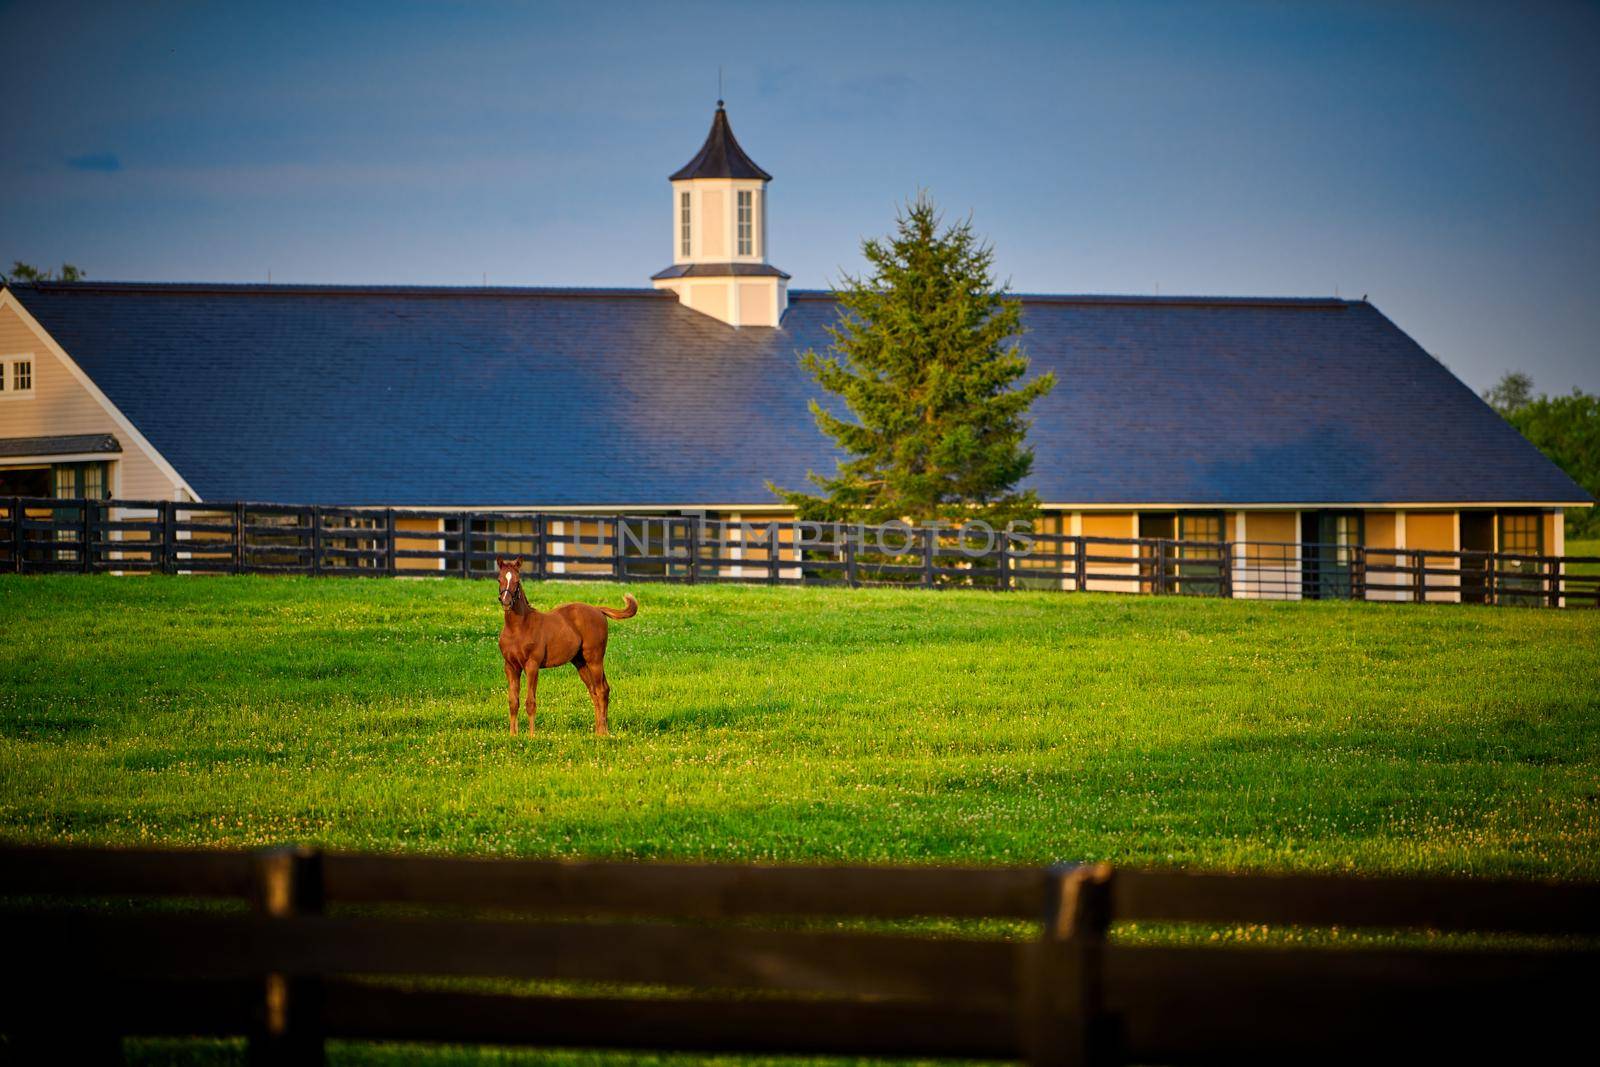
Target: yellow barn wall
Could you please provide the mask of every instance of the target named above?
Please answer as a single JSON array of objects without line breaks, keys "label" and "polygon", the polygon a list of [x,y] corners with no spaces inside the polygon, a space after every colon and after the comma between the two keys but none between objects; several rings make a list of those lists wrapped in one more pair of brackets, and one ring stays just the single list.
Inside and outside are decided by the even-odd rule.
[{"label": "yellow barn wall", "polygon": [[[435,518],[397,517],[395,521],[397,551],[443,551],[445,547],[443,538],[413,538],[400,536],[401,532],[424,533],[438,533],[444,530],[444,520]],[[444,559],[412,558],[401,557],[395,560],[396,570],[410,572],[437,572],[445,569]]]},{"label": "yellow barn wall", "polygon": [[0,308],[0,360],[25,355],[32,357],[34,386],[32,398],[14,398],[5,393],[0,401],[0,438],[77,435],[82,434],[112,434],[118,438],[124,452],[106,457],[111,463],[109,489],[117,498],[172,500],[177,486],[122,431],[100,403],[79,382],[12,308]]},{"label": "yellow barn wall", "polygon": [[[1133,512],[1083,512],[1081,516],[1081,536],[1088,537],[1131,538],[1137,537],[1137,515]],[[1118,564],[1101,562],[1086,564],[1086,588],[1093,591],[1138,592],[1138,583],[1124,580],[1097,580],[1094,575],[1121,574],[1137,575],[1138,563]],[[1086,555],[1135,558],[1138,554],[1138,545],[1102,544],[1090,543],[1086,547]]]},{"label": "yellow barn wall", "polygon": [[1405,591],[1385,589],[1380,587],[1405,585],[1405,576],[1392,574],[1381,571],[1373,572],[1371,568],[1404,565],[1404,559],[1396,552],[1384,552],[1380,549],[1398,549],[1400,539],[1399,512],[1385,510],[1367,510],[1364,516],[1364,540],[1369,550],[1366,557],[1368,569],[1367,600],[1398,600],[1407,598]]},{"label": "yellow barn wall", "polygon": [[[1407,511],[1405,521],[1405,547],[1409,549],[1455,551],[1458,546],[1458,517],[1454,511]],[[1423,556],[1423,566],[1430,570],[1451,570],[1455,575],[1428,574],[1426,578],[1429,589],[1427,599],[1431,601],[1455,602],[1460,600],[1459,560],[1450,556]],[[1435,592],[1434,587],[1444,587]]]},{"label": "yellow barn wall", "polygon": [[1254,599],[1299,599],[1301,595],[1300,579],[1299,516],[1296,511],[1245,511],[1244,518],[1246,546],[1241,560],[1235,559],[1235,588],[1237,596]]}]

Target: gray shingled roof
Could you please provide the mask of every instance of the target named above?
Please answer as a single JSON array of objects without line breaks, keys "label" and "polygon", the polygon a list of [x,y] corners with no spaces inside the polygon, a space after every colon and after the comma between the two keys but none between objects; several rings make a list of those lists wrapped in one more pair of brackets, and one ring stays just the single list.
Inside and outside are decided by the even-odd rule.
[{"label": "gray shingled roof", "polygon": [[42,436],[0,439],[0,457],[41,456],[54,456],[93,453],[117,454],[122,451],[120,444],[114,435],[104,434]]},{"label": "gray shingled roof", "polygon": [[[830,294],[796,292],[781,327],[734,329],[653,290],[454,289],[60,283],[13,286],[17,297],[204,498],[322,503],[497,506],[758,504],[775,502],[765,482],[798,488],[808,469],[830,470],[836,457],[805,408],[818,391],[796,361],[799,350],[825,347],[837,307]],[[1025,296],[1025,346],[1037,371],[1055,370],[1060,384],[1033,408],[1034,486],[1046,502],[1102,504],[1581,502],[1586,494],[1373,306],[1360,301]]]}]

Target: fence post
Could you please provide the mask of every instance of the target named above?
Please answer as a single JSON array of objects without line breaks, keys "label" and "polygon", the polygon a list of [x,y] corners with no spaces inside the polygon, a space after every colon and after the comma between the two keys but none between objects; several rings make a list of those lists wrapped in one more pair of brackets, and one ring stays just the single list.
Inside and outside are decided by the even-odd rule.
[{"label": "fence post", "polygon": [[236,502],[233,506],[233,518],[234,532],[233,573],[237,575],[243,573],[245,566],[245,510],[242,502]]},{"label": "fence post", "polygon": [[1219,579],[1219,596],[1225,598],[1233,598],[1232,558],[1233,554],[1233,544],[1224,542],[1220,547],[1218,575]]},{"label": "fence post", "polygon": [[393,578],[397,573],[397,559],[395,555],[397,545],[396,534],[396,520],[394,508],[385,508],[384,568],[387,575]]},{"label": "fence post", "polygon": [[1413,551],[1410,555],[1413,566],[1413,593],[1415,602],[1422,603],[1426,601],[1426,559],[1421,553]]},{"label": "fence post", "polygon": [[83,574],[92,573],[92,537],[94,525],[91,510],[91,502],[85,497],[81,503],[79,519],[80,549],[80,569]]},{"label": "fence post", "polygon": [[1087,587],[1086,562],[1086,542],[1082,536],[1074,537],[1074,566],[1076,591],[1085,592]]},{"label": "fence post", "polygon": [[1166,542],[1158,538],[1154,543],[1153,551],[1154,559],[1154,580],[1152,584],[1152,592],[1159,596],[1167,591],[1167,561]]},{"label": "fence post", "polygon": [[[256,1028],[249,1038],[249,1063],[253,1064],[319,1064],[325,1061],[322,1028],[322,991],[320,978],[269,973],[264,978]],[[289,920],[299,916],[319,914],[325,909],[321,852],[306,847],[266,850],[255,857],[255,913],[269,920]]]},{"label": "fence post", "polygon": [[626,572],[623,539],[623,517],[619,515],[613,518],[613,567],[614,577],[619,581],[625,580]]},{"label": "fence post", "polygon": [[700,529],[698,516],[691,516],[687,519],[688,525],[687,539],[688,559],[687,580],[689,584],[694,584],[698,581],[700,548]]},{"label": "fence post", "polygon": [[462,554],[461,573],[463,577],[471,578],[471,561],[472,527],[474,516],[472,512],[462,512],[460,517],[461,529],[461,550]]},{"label": "fence post", "polygon": [[311,572],[312,576],[320,576],[322,569],[322,534],[321,511],[320,506],[311,506],[308,511],[308,517],[310,525],[310,538]]},{"label": "fence post", "polygon": [[1547,598],[1549,607],[1556,608],[1560,607],[1560,584],[1561,562],[1560,558],[1555,558],[1547,567]]},{"label": "fence post", "polygon": [[935,563],[937,540],[937,526],[927,526],[922,529],[924,534],[922,583],[924,588],[931,589],[935,587],[936,578]]},{"label": "fence post", "polygon": [[835,539],[843,537],[843,546],[846,569],[847,584],[851,588],[859,588],[855,540],[849,533],[845,532],[841,524],[835,523]]},{"label": "fence post", "polygon": [[1350,560],[1349,595],[1351,600],[1366,600],[1366,550],[1364,545],[1351,545],[1350,550]]},{"label": "fence post", "polygon": [[998,587],[1000,591],[1008,591],[1011,586],[1010,548],[1009,533],[1001,532],[998,538],[999,551],[998,562]]},{"label": "fence post", "polygon": [[775,521],[768,526],[768,582],[772,585],[779,585],[781,578],[780,568],[781,558],[781,528],[779,523]]},{"label": "fence post", "polygon": [[1485,605],[1494,605],[1497,601],[1497,574],[1499,567],[1499,556],[1491,552],[1486,556],[1485,569]]},{"label": "fence post", "polygon": [[528,558],[532,566],[533,575],[536,580],[544,580],[546,576],[546,548],[545,539],[548,526],[545,513],[535,513],[531,520],[534,542],[528,553]]},{"label": "fence post", "polygon": [[1115,1022],[1104,1013],[1104,939],[1111,920],[1112,868],[1104,863],[1051,872],[1043,932],[1034,944],[1022,979],[1024,1002],[1018,1016],[1024,1028],[1021,1044],[1029,1064],[1089,1067],[1117,1062],[1118,1044]]},{"label": "fence post", "polygon": [[9,507],[10,515],[12,550],[12,569],[17,573],[22,573],[25,544],[25,536],[23,512],[21,496],[11,498]]},{"label": "fence post", "polygon": [[176,505],[174,501],[168,500],[162,502],[161,512],[162,518],[161,559],[161,571],[166,574],[174,574],[176,569],[176,540],[175,517]]}]

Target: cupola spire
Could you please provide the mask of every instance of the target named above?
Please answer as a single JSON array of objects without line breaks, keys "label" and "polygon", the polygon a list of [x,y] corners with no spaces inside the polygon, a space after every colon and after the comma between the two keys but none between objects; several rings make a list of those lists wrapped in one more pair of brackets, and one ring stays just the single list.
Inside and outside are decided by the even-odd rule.
[{"label": "cupola spire", "polygon": [[711,178],[772,180],[772,176],[754,162],[743,150],[734,136],[727,118],[724,101],[719,99],[708,136],[698,153],[683,167],[671,175],[669,180],[674,181]]}]

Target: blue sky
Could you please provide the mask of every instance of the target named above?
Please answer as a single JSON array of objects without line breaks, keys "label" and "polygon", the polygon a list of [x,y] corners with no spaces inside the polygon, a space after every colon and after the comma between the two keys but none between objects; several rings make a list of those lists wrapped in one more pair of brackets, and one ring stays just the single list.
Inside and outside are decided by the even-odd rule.
[{"label": "blue sky", "polygon": [[970,213],[1017,291],[1359,296],[1363,293],[1476,389],[1519,367],[1545,391],[1600,390],[1600,5],[914,4],[560,5],[466,3],[81,5],[0,3],[0,64],[8,82],[0,154],[0,261],[74,262],[105,279],[475,284],[638,285],[671,260],[668,174],[694,154],[709,124],[721,65],[732,126],[749,153],[772,174],[771,257],[801,287],[821,287],[859,264],[860,238],[887,231],[898,203],[925,187],[952,216]]}]

